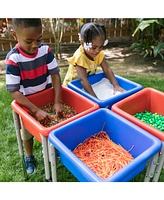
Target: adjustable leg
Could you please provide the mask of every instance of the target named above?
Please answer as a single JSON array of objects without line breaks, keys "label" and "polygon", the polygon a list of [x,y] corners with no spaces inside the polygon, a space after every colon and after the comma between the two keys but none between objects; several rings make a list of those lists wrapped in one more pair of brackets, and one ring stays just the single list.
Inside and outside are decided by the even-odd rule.
[{"label": "adjustable leg", "polygon": [[16,133],[17,140],[18,144],[19,153],[21,157],[22,161],[22,163],[24,175],[25,180],[29,179],[28,178],[26,168],[24,157],[23,145],[22,144],[21,135],[20,130],[21,128],[19,116],[13,109],[13,116],[14,122]]},{"label": "adjustable leg", "polygon": [[155,171],[156,167],[158,164],[159,153],[155,154],[148,162],[148,164],[147,169],[145,177],[144,182],[149,182],[151,178],[153,178]]},{"label": "adjustable leg", "polygon": [[164,163],[164,142],[162,142],[163,146],[162,145],[162,150],[161,150],[159,158],[159,162],[156,168],[155,173],[153,178],[153,182],[158,182],[159,177]]},{"label": "adjustable leg", "polygon": [[46,180],[47,182],[51,182],[52,181],[50,176],[50,172],[49,159],[48,146],[48,142],[45,136],[41,135],[42,141],[43,154],[44,162],[45,172]]},{"label": "adjustable leg", "polygon": [[56,169],[57,171],[56,166],[57,166],[56,159],[56,150],[53,145],[49,143],[50,155],[51,168],[52,174],[52,180],[53,182],[57,182],[57,174]]}]

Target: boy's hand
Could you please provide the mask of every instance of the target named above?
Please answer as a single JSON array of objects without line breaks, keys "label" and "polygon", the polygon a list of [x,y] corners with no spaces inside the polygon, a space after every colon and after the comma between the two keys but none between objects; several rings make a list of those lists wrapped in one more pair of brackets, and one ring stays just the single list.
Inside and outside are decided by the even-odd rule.
[{"label": "boy's hand", "polygon": [[38,110],[35,114],[38,120],[41,121],[47,118],[49,119],[49,114],[40,109],[38,109]]},{"label": "boy's hand", "polygon": [[61,103],[55,103],[53,107],[53,111],[55,112],[57,117],[60,117],[58,116],[62,115],[62,113],[64,109],[63,108],[63,104]]}]

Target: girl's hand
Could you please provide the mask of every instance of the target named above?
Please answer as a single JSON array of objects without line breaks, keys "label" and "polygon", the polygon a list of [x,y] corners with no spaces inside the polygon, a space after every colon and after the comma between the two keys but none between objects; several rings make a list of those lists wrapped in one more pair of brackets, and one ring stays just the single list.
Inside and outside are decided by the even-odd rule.
[{"label": "girl's hand", "polygon": [[61,115],[64,109],[63,108],[63,104],[61,103],[55,103],[53,107],[53,111],[57,113],[56,114],[57,117]]},{"label": "girl's hand", "polygon": [[114,93],[112,94],[116,94],[116,92],[118,92],[122,93],[126,91],[127,90],[125,90],[119,86],[115,86],[114,89]]}]

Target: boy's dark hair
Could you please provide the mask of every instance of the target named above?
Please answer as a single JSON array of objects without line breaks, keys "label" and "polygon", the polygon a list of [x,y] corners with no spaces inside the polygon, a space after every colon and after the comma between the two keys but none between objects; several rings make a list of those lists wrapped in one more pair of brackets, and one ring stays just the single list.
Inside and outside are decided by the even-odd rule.
[{"label": "boy's dark hair", "polygon": [[42,26],[42,22],[40,18],[12,18],[12,23],[14,27],[22,27],[26,28],[33,27],[37,27]]},{"label": "boy's dark hair", "polygon": [[105,41],[106,39],[106,30],[104,25],[102,24],[101,24],[90,22],[91,23],[87,23],[83,25],[82,26],[80,31],[81,37],[84,41],[85,42],[90,43],[88,42],[92,42],[92,40],[98,36],[104,36]]}]

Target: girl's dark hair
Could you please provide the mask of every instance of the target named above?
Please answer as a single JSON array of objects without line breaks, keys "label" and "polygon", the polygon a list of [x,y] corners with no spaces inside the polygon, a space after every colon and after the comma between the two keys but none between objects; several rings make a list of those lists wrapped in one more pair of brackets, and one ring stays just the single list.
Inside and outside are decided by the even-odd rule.
[{"label": "girl's dark hair", "polygon": [[81,39],[85,40],[83,41],[89,43],[89,42],[93,42],[91,41],[98,36],[104,36],[105,41],[106,39],[106,30],[104,25],[102,24],[95,23],[89,22],[91,23],[87,23],[83,25],[82,26],[80,31],[81,37]]},{"label": "girl's dark hair", "polygon": [[33,27],[37,27],[42,26],[42,22],[40,18],[13,18],[12,21],[13,26],[16,27],[22,27],[26,28]]}]

